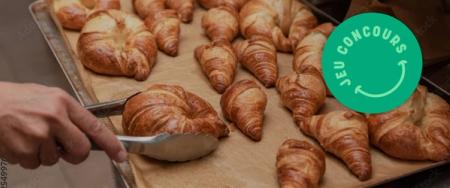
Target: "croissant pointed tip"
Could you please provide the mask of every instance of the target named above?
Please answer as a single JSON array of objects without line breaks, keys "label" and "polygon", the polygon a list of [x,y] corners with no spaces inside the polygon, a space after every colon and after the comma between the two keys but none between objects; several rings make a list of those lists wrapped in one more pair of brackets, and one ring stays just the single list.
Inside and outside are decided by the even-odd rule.
[{"label": "croissant pointed tip", "polygon": [[371,173],[370,170],[361,170],[357,172],[354,172],[357,177],[360,181],[364,181],[369,179],[371,177]]}]

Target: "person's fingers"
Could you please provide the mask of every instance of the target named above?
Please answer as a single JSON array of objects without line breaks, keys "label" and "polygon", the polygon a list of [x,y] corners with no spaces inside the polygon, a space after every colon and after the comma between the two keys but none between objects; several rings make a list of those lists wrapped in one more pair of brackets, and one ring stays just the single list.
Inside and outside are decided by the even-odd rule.
[{"label": "person's fingers", "polygon": [[17,164],[18,162],[18,158],[13,155],[13,152],[11,152],[8,150],[7,150],[5,146],[1,145],[0,146],[0,158],[4,159],[5,160],[10,164]]},{"label": "person's fingers", "polygon": [[39,157],[42,165],[49,166],[56,164],[58,162],[60,155],[59,150],[58,152],[57,146],[54,140],[55,139],[48,139],[41,144]]},{"label": "person's fingers", "polygon": [[40,166],[39,153],[39,146],[32,145],[30,145],[35,143],[27,143],[20,139],[15,141],[17,144],[18,142],[17,147],[15,151],[15,154],[18,158],[18,162],[23,168],[30,169],[35,169],[39,167]]},{"label": "person's fingers", "polygon": [[[55,135],[56,141],[62,148],[62,152],[61,157],[66,161],[73,164],[79,164],[87,158],[90,151],[91,146],[89,141],[85,134],[84,134],[72,123],[67,121],[62,123],[61,125],[56,128],[54,133]],[[57,147],[54,148],[58,150]]]},{"label": "person's fingers", "polygon": [[114,134],[107,128],[94,116],[88,111],[79,105],[75,100],[71,100],[70,103],[69,115],[72,122],[76,125],[85,133],[89,136],[93,142],[94,142],[102,149],[107,153],[110,158],[118,162],[124,162],[127,158],[127,153],[123,146]]}]

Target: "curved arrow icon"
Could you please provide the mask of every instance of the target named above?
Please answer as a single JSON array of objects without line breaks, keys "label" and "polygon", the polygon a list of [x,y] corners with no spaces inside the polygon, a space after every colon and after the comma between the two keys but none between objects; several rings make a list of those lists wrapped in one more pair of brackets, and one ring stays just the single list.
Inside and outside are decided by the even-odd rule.
[{"label": "curved arrow icon", "polygon": [[364,95],[368,97],[375,98],[379,98],[384,97],[391,94],[392,93],[396,90],[397,90],[399,86],[400,86],[404,79],[406,70],[406,65],[407,61],[406,60],[402,60],[398,62],[398,66],[402,66],[402,70],[401,75],[399,80],[394,87],[387,91],[383,93],[375,94],[369,93],[365,91],[362,90],[362,86],[361,85],[357,85],[355,88],[355,94],[359,94],[357,93]]}]

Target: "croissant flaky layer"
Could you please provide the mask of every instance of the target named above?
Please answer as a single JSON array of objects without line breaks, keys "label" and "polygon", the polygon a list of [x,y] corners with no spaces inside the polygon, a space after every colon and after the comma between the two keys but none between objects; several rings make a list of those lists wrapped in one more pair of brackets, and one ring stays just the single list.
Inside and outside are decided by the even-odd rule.
[{"label": "croissant flaky layer", "polygon": [[144,91],[128,100],[125,106],[123,114],[123,129],[126,135],[137,136],[149,136],[164,133],[205,133],[210,134],[218,138],[229,135],[229,131],[227,127],[210,104],[198,96],[185,90],[181,86],[157,84],[150,87]]},{"label": "croissant flaky layer", "polygon": [[231,42],[237,35],[239,31],[238,18],[238,14],[235,9],[227,6],[220,6],[220,7],[209,9],[202,19],[202,26],[205,31],[207,36],[213,41],[223,40]]},{"label": "croissant flaky layer", "polygon": [[308,119],[305,123],[300,126],[302,132],[317,139],[324,149],[343,160],[350,170],[361,180],[366,180],[370,178],[371,174],[371,158],[369,150],[369,141],[367,121],[365,117],[353,111],[335,111],[322,115],[316,115]]},{"label": "croissant flaky layer", "polygon": [[167,0],[133,0],[133,5],[136,12],[142,19],[144,19],[151,13],[155,13],[161,11],[165,9],[165,1]]},{"label": "croissant flaky layer", "polygon": [[171,56],[176,56],[178,53],[179,40],[180,30],[180,25],[181,23],[177,16],[176,10],[167,9],[161,11],[149,13],[145,20],[145,24],[155,36],[158,47],[165,53]]},{"label": "croissant flaky layer", "polygon": [[428,92],[426,87],[420,85],[412,96],[401,106],[387,113],[368,115],[370,137],[371,139],[371,144],[379,148],[388,155],[401,159],[416,160],[427,160],[440,161],[450,159],[450,108],[448,103],[436,95]]},{"label": "croissant flaky layer", "polygon": [[231,85],[234,80],[236,70],[237,62],[237,58],[231,46],[232,45],[225,41],[217,41],[209,44],[201,45],[195,49],[195,56],[197,60],[201,66],[203,71],[208,78],[210,82],[213,87],[217,92],[222,93]]},{"label": "croissant flaky layer", "polygon": [[277,168],[278,181],[281,188],[315,188],[319,187],[319,183],[325,172],[325,155],[323,151],[319,148],[313,145],[308,142],[291,139],[284,142],[278,150],[276,166]]},{"label": "croissant flaky layer", "polygon": [[91,15],[89,20],[84,27],[78,40],[77,47],[78,55],[83,65],[87,68],[97,73],[108,75],[133,77],[137,80],[144,80],[148,77],[153,66],[156,60],[157,50],[156,43],[153,35],[147,29],[142,21],[137,17],[133,15],[116,10],[110,10],[106,11],[98,11]]},{"label": "croissant flaky layer", "polygon": [[252,80],[244,79],[234,84],[227,89],[221,98],[221,105],[224,115],[227,119],[232,121],[243,133],[252,139],[256,141],[261,140],[262,136],[262,131],[264,120],[264,113],[267,103],[267,96],[263,90]]},{"label": "croissant flaky layer", "polygon": [[241,9],[240,8],[249,0],[198,0],[198,3],[203,7],[207,9],[215,8],[221,6],[228,6],[233,8],[237,11]]},{"label": "croissant flaky layer", "polygon": [[180,19],[181,21],[187,23],[187,22],[191,22],[193,18],[194,8],[194,0],[166,0],[166,4],[168,8],[173,9],[177,11]]}]

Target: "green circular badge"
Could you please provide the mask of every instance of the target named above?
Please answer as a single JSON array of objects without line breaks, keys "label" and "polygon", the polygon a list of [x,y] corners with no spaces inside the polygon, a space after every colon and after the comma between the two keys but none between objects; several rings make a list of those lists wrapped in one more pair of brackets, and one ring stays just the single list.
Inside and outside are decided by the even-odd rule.
[{"label": "green circular badge", "polygon": [[397,19],[387,15],[378,13],[364,13],[352,17],[346,20],[335,28],[324,47],[322,62],[323,72],[325,81],[332,94],[335,96],[338,101],[353,110],[366,113],[380,113],[389,111],[399,106],[405,102],[415,90],[420,79],[422,68],[422,56],[419,44],[413,33],[407,26]]}]

